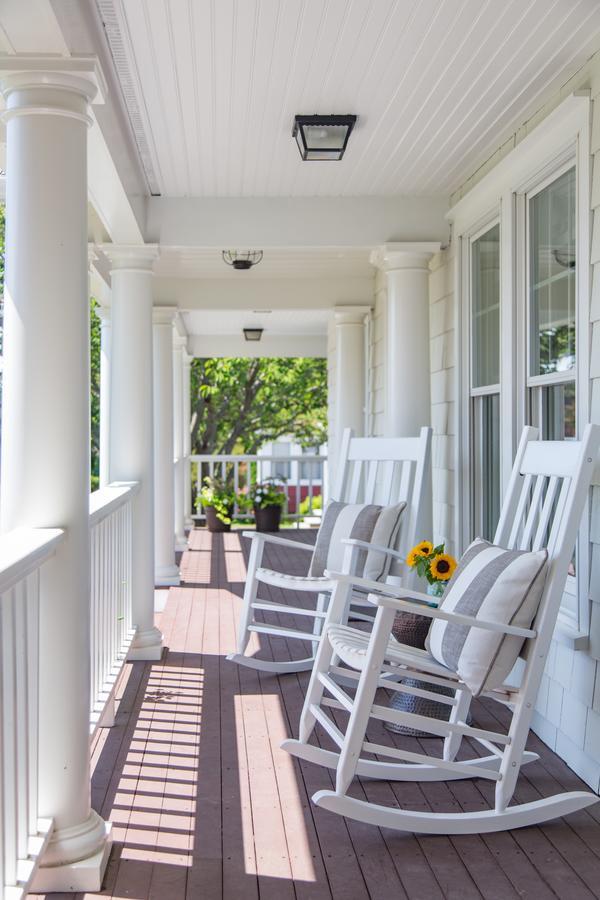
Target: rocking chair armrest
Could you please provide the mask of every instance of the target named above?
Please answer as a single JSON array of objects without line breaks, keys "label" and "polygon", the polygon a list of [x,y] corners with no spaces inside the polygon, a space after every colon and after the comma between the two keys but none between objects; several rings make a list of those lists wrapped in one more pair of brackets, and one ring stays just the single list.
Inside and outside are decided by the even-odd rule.
[{"label": "rocking chair armrest", "polygon": [[247,538],[284,546],[291,549],[295,549],[304,550],[310,552],[314,552],[314,546],[299,541],[297,542],[268,533],[252,531],[245,531],[241,534]]},{"label": "rocking chair armrest", "polygon": [[[421,608],[422,603],[430,607],[439,605],[440,599],[425,593],[402,587],[402,585],[369,580],[358,576],[325,570],[325,576],[332,580],[344,583],[348,583],[357,588],[363,593],[374,594],[408,601]],[[375,603],[375,599],[371,602]]]},{"label": "rocking chair armrest", "polygon": [[[533,638],[537,636],[536,630],[523,628],[502,623],[483,620],[473,617],[430,607],[419,609],[419,614],[429,618],[444,620],[459,625],[478,628],[485,630],[523,638]],[[414,611],[412,603],[386,596],[375,598],[373,602],[377,605],[394,609],[400,611]]]},{"label": "rocking chair armrest", "polygon": [[405,556],[398,551],[389,547],[356,539],[348,538],[350,539],[343,539],[342,543],[350,546],[354,546],[367,551],[380,552],[399,560],[405,563]]}]

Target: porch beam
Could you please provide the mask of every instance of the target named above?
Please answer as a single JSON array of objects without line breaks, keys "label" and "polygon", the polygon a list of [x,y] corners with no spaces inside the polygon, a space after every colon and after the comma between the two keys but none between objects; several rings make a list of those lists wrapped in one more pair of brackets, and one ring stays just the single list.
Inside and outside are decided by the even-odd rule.
[{"label": "porch beam", "polygon": [[112,314],[109,481],[140,481],[141,487],[133,502],[132,579],[133,624],[137,627],[128,657],[131,660],[159,660],[162,654],[162,635],[154,625],[154,476],[152,287],[153,265],[158,255],[158,248],[153,245],[103,245],[102,250],[110,260],[112,289]]},{"label": "porch beam", "polygon": [[99,891],[110,845],[108,825],[91,809],[89,743],[90,655],[89,420],[89,315],[87,227],[87,147],[90,106],[104,80],[94,59],[7,57],[0,61],[0,88],[6,100],[7,150],[7,224],[1,487],[2,499],[1,527],[4,533],[18,527],[63,528],[67,536],[45,568],[40,584],[38,808],[40,817],[54,821],[54,829],[31,888],[34,892]]}]

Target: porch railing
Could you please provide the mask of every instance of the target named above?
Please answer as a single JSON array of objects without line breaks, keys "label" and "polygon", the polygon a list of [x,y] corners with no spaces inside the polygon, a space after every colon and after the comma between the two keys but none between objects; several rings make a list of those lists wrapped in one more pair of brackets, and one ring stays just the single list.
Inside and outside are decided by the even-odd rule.
[{"label": "porch railing", "polygon": [[90,636],[91,656],[91,729],[99,725],[112,725],[114,720],[114,687],[129,648],[134,632],[132,620],[131,561],[132,527],[132,500],[140,486],[136,483],[128,484],[112,484],[90,495],[91,591],[91,632]]},{"label": "porch railing", "polygon": [[[328,494],[327,455],[249,455],[227,454],[222,455],[192,455],[188,458],[191,472],[190,479],[192,494],[191,500],[192,516],[197,521],[205,521],[204,511],[197,503],[206,476],[217,477],[227,481],[236,494],[247,490],[267,477],[283,475],[286,480],[283,489],[287,496],[282,516],[299,524],[302,519],[316,513],[315,497],[322,496],[324,500]],[[242,509],[236,504],[234,511],[234,519],[249,520],[253,518],[253,512]]]},{"label": "porch railing", "polygon": [[0,633],[1,649],[0,672],[0,887],[4,898],[11,900],[25,896],[38,866],[38,862],[51,833],[53,821],[38,818],[39,631],[40,571],[65,535],[61,529],[18,529],[0,537]]}]

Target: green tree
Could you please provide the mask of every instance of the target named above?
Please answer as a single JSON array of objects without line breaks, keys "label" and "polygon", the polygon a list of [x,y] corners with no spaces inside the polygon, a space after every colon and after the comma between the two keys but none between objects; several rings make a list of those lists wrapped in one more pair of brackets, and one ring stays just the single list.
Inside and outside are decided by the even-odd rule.
[{"label": "green tree", "polygon": [[99,445],[100,423],[100,373],[101,341],[101,324],[96,312],[97,303],[93,297],[90,302],[90,404],[91,426],[91,443],[90,447],[91,459],[91,490],[97,489],[99,485]]},{"label": "green tree", "polygon": [[302,446],[314,446],[325,442],[327,431],[327,372],[325,360],[316,358],[283,358],[267,359],[228,358],[224,359],[195,359],[191,368],[191,388],[193,419],[192,440],[193,452],[198,454],[239,452],[254,454],[263,444],[292,433]]}]

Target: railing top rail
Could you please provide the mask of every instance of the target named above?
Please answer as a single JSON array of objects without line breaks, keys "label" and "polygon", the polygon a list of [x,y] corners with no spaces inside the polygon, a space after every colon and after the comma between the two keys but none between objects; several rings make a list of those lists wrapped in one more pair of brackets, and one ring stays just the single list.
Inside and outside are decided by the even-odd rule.
[{"label": "railing top rail", "polygon": [[18,528],[0,536],[0,594],[3,594],[42,565],[46,560],[54,554],[56,547],[64,537],[65,533],[61,528]]},{"label": "railing top rail", "polygon": [[187,458],[193,462],[277,462],[308,462],[327,461],[327,455],[286,455],[280,454],[270,455],[224,454],[203,454],[199,455],[191,455]]},{"label": "railing top rail", "polygon": [[130,498],[138,492],[140,486],[139,482],[114,482],[90,494],[90,527],[94,526],[106,518],[113,512],[120,507],[126,504]]}]

